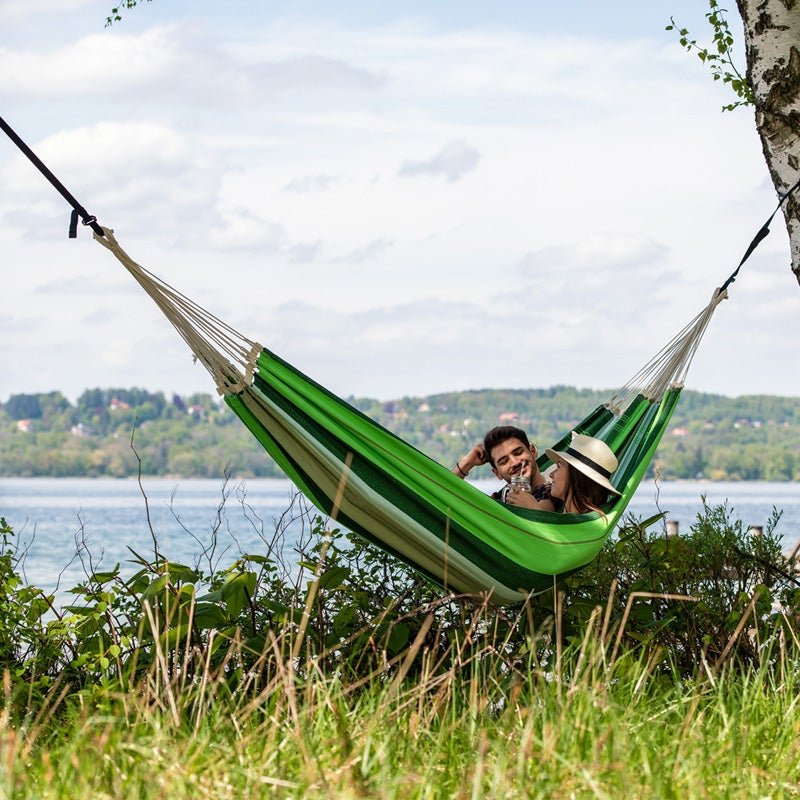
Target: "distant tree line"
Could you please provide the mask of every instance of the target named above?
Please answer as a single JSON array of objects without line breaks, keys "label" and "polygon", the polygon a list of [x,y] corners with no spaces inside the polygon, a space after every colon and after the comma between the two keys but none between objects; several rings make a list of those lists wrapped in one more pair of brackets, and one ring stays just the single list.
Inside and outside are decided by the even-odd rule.
[{"label": "distant tree line", "polygon": [[[133,387],[85,390],[73,404],[60,392],[12,395],[0,407],[0,476],[98,476],[129,477],[137,474],[140,459],[143,474],[182,477],[219,477],[225,469],[240,477],[277,477],[283,474],[223,402],[208,394],[169,397]],[[759,395],[734,398],[687,391],[683,395],[650,469],[665,479],[762,480],[800,480],[800,399]],[[524,428],[542,448],[558,440],[592,409],[610,396],[611,392],[557,386],[548,389],[464,391],[383,401],[370,398],[348,398],[351,404],[439,462],[451,465],[494,424],[514,424]]]}]

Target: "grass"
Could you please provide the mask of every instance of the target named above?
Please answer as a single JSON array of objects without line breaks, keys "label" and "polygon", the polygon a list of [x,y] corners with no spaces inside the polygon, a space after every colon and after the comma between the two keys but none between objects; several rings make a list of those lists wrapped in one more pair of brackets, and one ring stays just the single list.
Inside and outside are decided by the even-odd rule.
[{"label": "grass", "polygon": [[[165,653],[123,694],[100,688],[69,696],[56,684],[42,707],[15,722],[6,703],[0,726],[0,798],[207,798],[282,797],[313,798],[623,798],[779,798],[800,796],[800,665],[779,637],[772,638],[761,667],[740,670],[731,662],[717,670],[709,666],[692,682],[677,678],[663,652],[614,653],[614,636],[602,630],[598,612],[581,640],[554,651],[548,633],[530,641],[526,655],[506,652],[503,641],[469,650],[469,630],[443,663],[413,642],[407,651],[368,676],[346,678],[345,669],[330,675],[296,657],[296,641],[270,641],[259,663],[244,675],[237,671],[239,645],[234,643],[225,667],[212,672],[203,668],[202,654]],[[11,678],[6,674],[5,696],[9,698]]]}]

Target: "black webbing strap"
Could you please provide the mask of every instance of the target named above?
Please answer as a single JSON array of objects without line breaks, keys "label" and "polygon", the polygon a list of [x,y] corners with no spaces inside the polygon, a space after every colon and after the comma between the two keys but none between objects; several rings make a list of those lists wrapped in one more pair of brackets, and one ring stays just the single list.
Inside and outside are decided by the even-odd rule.
[{"label": "black webbing strap", "polygon": [[98,223],[96,217],[88,213],[83,207],[27,145],[0,116],[0,127],[43,175],[73,208],[70,221],[69,232],[69,238],[76,238],[78,217],[82,220],[83,224],[91,227],[94,232],[100,236],[104,235],[102,227]]},{"label": "black webbing strap", "polygon": [[755,236],[749,245],[745,253],[734,272],[728,277],[724,284],[720,287],[719,292],[725,291],[729,285],[735,281],[742,266],[759,244],[770,232],[769,226],[773,219],[785,200],[796,190],[800,187],[800,179],[795,184],[788,189],[785,193],[779,195],[779,201],[776,207],[770,216]]}]

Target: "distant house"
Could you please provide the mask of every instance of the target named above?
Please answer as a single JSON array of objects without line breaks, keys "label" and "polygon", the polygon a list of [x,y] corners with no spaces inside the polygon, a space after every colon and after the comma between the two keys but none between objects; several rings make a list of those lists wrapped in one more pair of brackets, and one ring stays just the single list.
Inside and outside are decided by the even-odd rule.
[{"label": "distant house", "polygon": [[424,402],[418,406],[417,411],[420,413],[426,413],[430,411],[430,406],[428,403]]},{"label": "distant house", "polygon": [[205,410],[203,406],[195,404],[188,407],[187,410],[187,414],[198,420],[205,418]]},{"label": "distant house", "polygon": [[70,429],[71,435],[77,437],[85,437],[93,435],[93,431],[88,426],[81,422],[79,422]]},{"label": "distant house", "polygon": [[110,402],[108,407],[110,412],[111,411],[126,410],[130,409],[130,405],[126,402],[113,397]]},{"label": "distant house", "polygon": [[504,422],[513,422],[517,420],[519,415],[515,412],[504,412],[499,415],[499,421]]},{"label": "distant house", "polygon": [[681,427],[676,427],[670,432],[672,436],[677,437],[683,437],[687,436],[689,432],[688,429]]},{"label": "distant house", "polygon": [[27,433],[31,432],[33,425],[33,421],[30,419],[22,419],[18,420],[16,424],[17,430],[23,433]]}]

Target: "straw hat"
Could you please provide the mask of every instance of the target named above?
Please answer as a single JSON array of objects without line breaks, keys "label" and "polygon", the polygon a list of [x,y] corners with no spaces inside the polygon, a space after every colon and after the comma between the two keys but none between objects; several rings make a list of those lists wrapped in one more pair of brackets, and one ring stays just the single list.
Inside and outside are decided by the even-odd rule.
[{"label": "straw hat", "polygon": [[596,438],[573,432],[570,445],[563,451],[557,451],[548,448],[545,452],[548,457],[555,462],[559,458],[566,462],[572,467],[578,470],[615,495],[622,494],[610,484],[609,478],[618,465],[618,461],[613,452],[606,443]]}]

